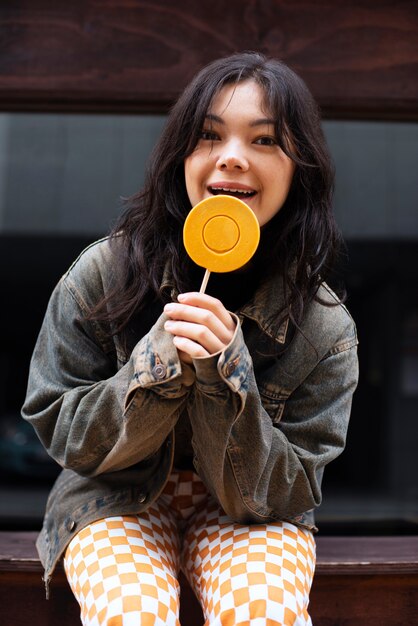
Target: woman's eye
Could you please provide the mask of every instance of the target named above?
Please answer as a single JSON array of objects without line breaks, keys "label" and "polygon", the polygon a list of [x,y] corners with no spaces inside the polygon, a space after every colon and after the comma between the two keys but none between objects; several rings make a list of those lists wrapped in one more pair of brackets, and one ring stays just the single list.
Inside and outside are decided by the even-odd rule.
[{"label": "woman's eye", "polygon": [[269,136],[264,136],[257,138],[254,143],[259,145],[270,146],[277,145],[277,141],[275,137]]},{"label": "woman's eye", "polygon": [[215,141],[217,138],[218,140],[218,135],[214,132],[209,130],[202,130],[199,135],[199,139],[204,140],[211,141]]}]

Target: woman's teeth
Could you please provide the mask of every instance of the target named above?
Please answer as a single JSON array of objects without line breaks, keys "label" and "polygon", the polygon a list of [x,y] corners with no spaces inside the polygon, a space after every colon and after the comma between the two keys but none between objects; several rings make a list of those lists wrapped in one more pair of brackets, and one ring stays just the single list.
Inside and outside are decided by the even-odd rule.
[{"label": "woman's teeth", "polygon": [[253,196],[257,192],[253,191],[249,191],[241,189],[215,187],[217,188],[209,187],[209,191],[214,195],[221,194],[239,196],[248,198]]}]

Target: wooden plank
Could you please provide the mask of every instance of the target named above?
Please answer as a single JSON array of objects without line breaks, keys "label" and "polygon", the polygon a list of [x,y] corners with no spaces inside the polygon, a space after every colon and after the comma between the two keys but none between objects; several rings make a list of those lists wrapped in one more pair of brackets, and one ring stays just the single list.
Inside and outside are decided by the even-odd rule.
[{"label": "wooden plank", "polygon": [[[333,577],[316,575],[313,585],[309,612],[313,619],[314,626],[357,626],[365,624],[369,626],[399,626],[399,624],[415,624],[418,607],[418,597],[416,593],[418,586],[418,576],[384,576],[380,577],[348,576]],[[63,575],[55,577],[51,590],[50,600],[46,601],[42,581],[32,573],[28,577],[4,578],[0,572],[0,595],[2,623],[23,626],[30,624],[42,626],[74,626],[79,623],[79,608]],[[181,622],[183,626],[201,626],[203,622],[198,604],[190,588],[183,587]]]},{"label": "wooden plank", "polygon": [[[350,576],[342,577],[316,576],[313,585],[309,610],[315,626],[388,626],[411,625],[416,623],[418,597],[416,591],[418,583],[418,577],[402,577],[396,576],[376,577]],[[17,626],[75,626],[80,623],[78,606],[65,580],[55,580],[52,587],[50,600],[46,601],[42,582],[32,574],[31,578],[24,580],[20,577],[20,584],[0,577],[0,596],[2,624]],[[182,607],[181,622],[182,626],[202,626],[203,622],[199,614],[197,602],[189,588]]]},{"label": "wooden plank", "polygon": [[[318,537],[318,563],[311,593],[310,612],[315,626],[357,626],[362,623],[371,626],[397,626],[401,624],[413,624],[418,611],[418,570],[416,556],[418,537]],[[42,569],[37,557],[35,545],[36,532],[0,532],[0,600],[2,620],[15,626],[26,626],[30,623],[36,626],[75,626],[79,621],[79,609],[66,580],[62,566],[58,567],[52,581],[50,601],[46,602],[43,583],[41,579]],[[182,576],[181,623],[185,626],[201,626],[203,620],[199,605],[190,588]],[[410,561],[414,571],[400,573],[398,568]],[[390,571],[384,567],[385,558],[396,567]]]},{"label": "wooden plank", "polygon": [[320,104],[326,117],[366,117],[400,119],[418,119],[418,3],[396,0],[369,0],[349,6],[342,0],[295,0],[291,1],[230,0],[226,6],[224,0],[185,0],[174,3],[170,0],[156,0],[152,3],[132,0],[37,0],[2,0],[0,7],[0,105],[3,110],[164,111],[197,70],[212,59],[240,50],[255,49],[284,60],[304,77]]},{"label": "wooden plank", "polygon": [[314,579],[310,597],[309,612],[312,618],[314,626],[409,626],[417,624],[418,604],[418,574],[404,576],[400,575],[352,576],[348,575],[340,576],[323,576],[316,574]]},{"label": "wooden plank", "polygon": [[42,575],[43,569],[38,556],[35,543],[38,532],[28,531],[21,531],[17,532],[9,531],[0,531],[0,572],[38,572]]},{"label": "wooden plank", "polygon": [[1,605],[0,620],[3,626],[81,626],[79,606],[68,585],[54,586],[51,592],[51,599],[47,601],[42,581],[33,577],[25,581],[20,578],[20,585],[17,581],[4,580],[0,575],[0,601]]},{"label": "wooden plank", "polygon": [[[356,537],[332,537],[320,536],[316,538],[317,548],[317,559],[316,572],[320,575],[331,576],[336,574],[353,575],[418,574],[418,536]],[[23,532],[4,531],[0,533],[0,571],[26,571],[43,572],[36,550],[35,543],[37,533],[30,531]]]},{"label": "wooden plank", "polygon": [[344,575],[405,574],[418,574],[418,536],[346,537],[334,537],[318,536],[316,540],[318,557],[317,561],[316,572],[321,575],[330,575],[340,574]]}]

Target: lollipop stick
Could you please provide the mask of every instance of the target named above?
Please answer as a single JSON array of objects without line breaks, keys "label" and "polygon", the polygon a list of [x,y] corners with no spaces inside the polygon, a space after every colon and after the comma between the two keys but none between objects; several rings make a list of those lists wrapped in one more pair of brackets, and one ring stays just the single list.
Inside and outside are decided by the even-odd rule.
[{"label": "lollipop stick", "polygon": [[206,270],[203,279],[200,289],[199,293],[205,293],[210,274],[210,272],[207,268]]}]

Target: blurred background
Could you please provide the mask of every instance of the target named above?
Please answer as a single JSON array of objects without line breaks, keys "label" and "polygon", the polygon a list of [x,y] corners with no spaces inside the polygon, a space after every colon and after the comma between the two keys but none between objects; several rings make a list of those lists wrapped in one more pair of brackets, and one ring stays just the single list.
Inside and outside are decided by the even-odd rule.
[{"label": "blurred background", "polygon": [[337,271],[344,279],[348,293],[347,305],[359,328],[360,382],[355,398],[346,452],[325,471],[324,502],[317,514],[319,527],[327,534],[418,534],[418,186],[417,181],[418,145],[418,11],[416,2],[329,2],[269,0],[177,2],[159,0],[151,4],[134,0],[19,1],[2,0],[0,10],[0,529],[39,528],[47,495],[59,468],[47,457],[31,428],[19,417],[25,394],[29,361],[50,294],[59,277],[87,244],[106,234],[121,209],[123,200],[141,186],[148,156],[164,124],[167,111],[180,91],[199,68],[214,58],[250,48],[282,59],[303,77],[321,105],[324,129],[336,166],[335,214],[347,242],[347,254]]}]

